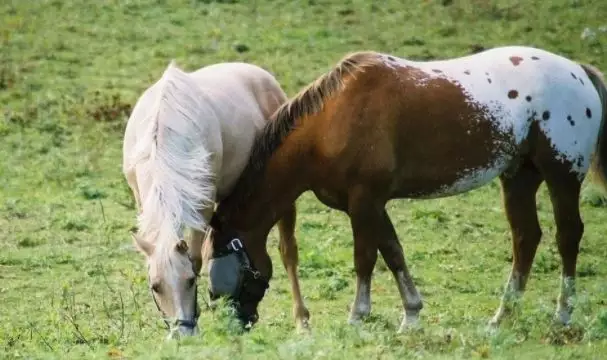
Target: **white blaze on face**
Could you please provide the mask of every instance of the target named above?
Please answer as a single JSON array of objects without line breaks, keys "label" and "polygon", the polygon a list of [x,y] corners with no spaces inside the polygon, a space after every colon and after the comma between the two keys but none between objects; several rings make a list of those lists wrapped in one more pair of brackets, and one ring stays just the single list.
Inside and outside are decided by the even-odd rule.
[{"label": "white blaze on face", "polygon": [[176,265],[175,261],[171,261],[166,273],[166,280],[168,285],[169,285],[172,296],[172,301],[174,306],[175,312],[174,318],[179,319],[185,319],[184,314],[184,310],[182,307],[182,300],[183,294],[182,294],[185,289],[183,285],[183,276],[180,275],[180,270],[182,271],[179,261]]}]

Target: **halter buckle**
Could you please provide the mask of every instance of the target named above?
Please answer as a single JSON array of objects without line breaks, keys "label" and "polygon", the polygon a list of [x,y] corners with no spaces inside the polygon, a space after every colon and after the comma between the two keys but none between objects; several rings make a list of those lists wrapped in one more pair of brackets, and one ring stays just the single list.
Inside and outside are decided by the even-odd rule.
[{"label": "halter buckle", "polygon": [[238,252],[238,251],[243,249],[244,247],[240,239],[236,238],[235,238],[231,240],[228,245],[228,248],[231,248],[234,252]]}]

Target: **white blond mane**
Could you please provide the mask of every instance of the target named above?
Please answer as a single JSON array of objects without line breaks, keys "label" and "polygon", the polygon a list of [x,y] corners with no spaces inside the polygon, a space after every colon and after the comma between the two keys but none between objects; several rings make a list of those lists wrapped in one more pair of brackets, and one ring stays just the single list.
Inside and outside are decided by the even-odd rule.
[{"label": "white blond mane", "polygon": [[140,234],[152,242],[157,242],[159,246],[172,244],[180,239],[184,228],[190,228],[203,230],[206,225],[199,212],[200,208],[211,205],[214,186],[212,170],[209,160],[209,152],[205,148],[204,139],[218,134],[205,134],[205,117],[214,116],[212,109],[202,100],[204,96],[190,75],[179,69],[172,60],[156,85],[156,96],[151,105],[145,120],[148,124],[147,129],[138,142],[134,155],[132,164],[137,168],[137,180],[142,191],[142,210],[138,217]]}]

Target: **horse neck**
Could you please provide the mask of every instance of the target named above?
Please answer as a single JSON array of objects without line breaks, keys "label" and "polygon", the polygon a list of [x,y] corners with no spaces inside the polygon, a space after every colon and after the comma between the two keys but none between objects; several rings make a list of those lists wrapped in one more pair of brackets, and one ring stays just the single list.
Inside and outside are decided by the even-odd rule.
[{"label": "horse neck", "polygon": [[[183,228],[192,228],[202,230],[208,222],[210,218],[209,208],[213,206],[215,184],[212,180],[214,169],[208,145],[216,140],[211,136],[200,140],[199,135],[208,133],[217,134],[208,126],[204,128],[199,126],[197,129],[183,128],[180,135],[170,131],[162,140],[163,144],[154,143],[150,142],[145,153],[148,158],[138,164],[137,179],[142,200],[142,210],[139,216],[139,225],[143,232],[156,233],[156,237],[172,239],[179,239],[183,237]],[[149,158],[150,153],[155,154],[153,158]],[[192,143],[196,144],[193,148]]]},{"label": "horse neck", "polygon": [[304,166],[307,159],[307,151],[303,151],[303,147],[293,141],[286,141],[272,155],[265,165],[262,175],[255,182],[252,192],[246,195],[228,198],[220,204],[218,212],[226,215],[225,221],[237,230],[247,233],[264,233],[270,230],[283,214],[297,199],[301,194],[309,188],[308,175]]}]

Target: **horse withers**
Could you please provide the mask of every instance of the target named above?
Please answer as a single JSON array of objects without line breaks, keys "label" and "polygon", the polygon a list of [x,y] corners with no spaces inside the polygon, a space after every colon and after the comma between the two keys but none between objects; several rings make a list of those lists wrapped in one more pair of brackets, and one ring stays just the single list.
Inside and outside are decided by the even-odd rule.
[{"label": "horse withers", "polygon": [[231,194],[220,203],[212,220],[214,243],[224,244],[236,238],[242,243],[256,272],[269,281],[271,274],[271,263],[265,248],[265,239],[270,228],[304,191],[311,190],[323,204],[349,214],[354,239],[354,262],[357,279],[355,296],[349,319],[356,323],[370,312],[371,278],[379,250],[394,276],[405,314],[400,331],[416,323],[423,303],[407,267],[402,247],[384,205],[391,199],[400,198],[424,199],[452,196],[478,188],[500,177],[505,212],[512,231],[513,263],[501,303],[491,323],[497,325],[525,290],[534,256],[542,234],[538,220],[535,195],[541,183],[546,183],[553,206],[557,232],[556,238],[562,262],[560,293],[556,309],[556,318],[566,324],[570,320],[579,245],[584,229],[579,210],[579,195],[582,182],[589,170],[594,170],[601,185],[606,185],[607,135],[604,125],[607,109],[607,93],[602,75],[594,68],[536,48],[512,46],[497,48],[470,56],[440,61],[416,62],[377,52],[360,52],[349,55],[278,109],[254,145],[249,163]]},{"label": "horse withers", "polygon": [[[254,65],[242,63],[223,63],[207,66],[190,73],[182,70],[172,61],[159,80],[144,92],[137,102],[126,126],[123,150],[123,172],[133,193],[138,211],[138,231],[132,235],[135,244],[147,259],[148,278],[152,296],[170,331],[170,337],[180,334],[191,335],[196,332],[199,309],[197,302],[197,277],[201,268],[204,236],[216,202],[220,202],[231,190],[246,164],[256,136],[261,132],[270,116],[287,98],[276,79],[266,71]],[[284,256],[291,256],[296,245],[294,236],[295,208],[293,204],[279,224],[281,235],[281,248],[290,249],[282,252]],[[192,229],[189,239],[183,234],[186,229]],[[223,290],[229,292],[231,284],[227,281]],[[288,273],[296,273],[295,268],[288,268]],[[298,307],[307,312],[302,301]]]}]

